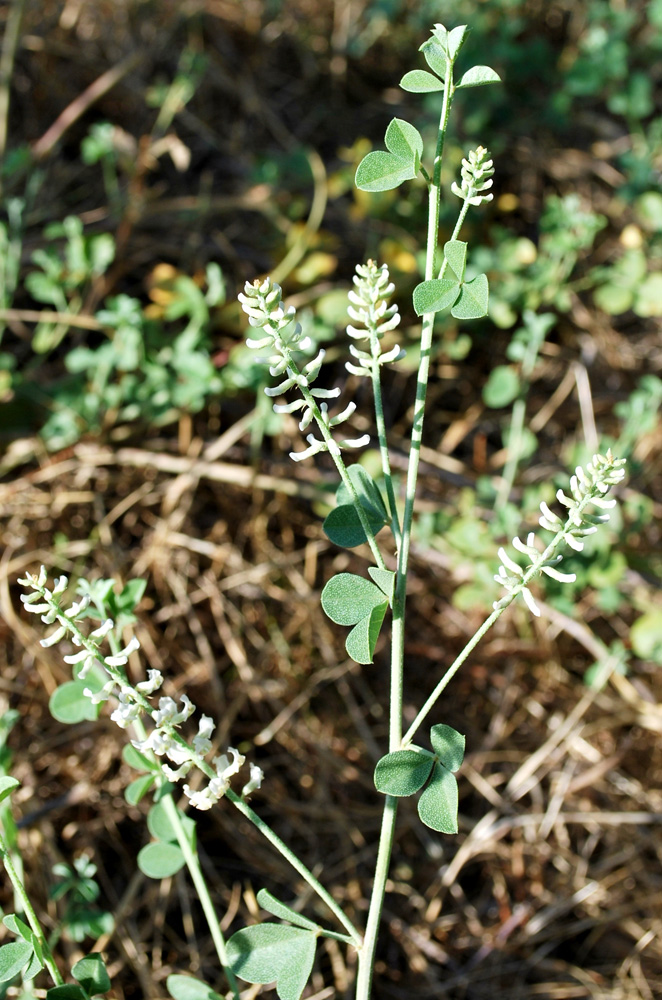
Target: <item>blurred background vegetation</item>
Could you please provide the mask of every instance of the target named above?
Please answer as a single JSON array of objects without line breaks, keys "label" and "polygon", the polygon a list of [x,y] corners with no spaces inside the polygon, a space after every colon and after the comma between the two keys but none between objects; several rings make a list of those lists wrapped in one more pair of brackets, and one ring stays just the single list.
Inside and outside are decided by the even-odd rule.
[{"label": "blurred background vegetation", "polygon": [[[662,989],[659,907],[652,904],[662,885],[658,831],[662,774],[661,434],[662,370],[662,0],[41,0],[10,0],[0,9],[0,511],[2,534],[3,698],[24,713],[26,813],[52,810],[47,860],[60,865],[87,851],[106,874],[106,892],[118,899],[118,875],[131,842],[120,796],[128,777],[111,750],[117,733],[66,732],[48,721],[47,696],[63,672],[15,610],[15,578],[40,561],[66,573],[149,578],[140,611],[146,654],[214,716],[225,715],[234,740],[262,745],[277,788],[267,805],[313,865],[328,854],[339,889],[361,910],[379,806],[368,779],[382,740],[383,653],[361,674],[342,662],[342,642],[317,610],[317,595],[331,571],[361,560],[332,550],[319,527],[336,480],[325,462],[293,467],[286,454],[300,442],[293,418],[275,416],[260,390],[265,376],[245,347],[236,294],[245,281],[268,272],[281,283],[312,338],[328,347],[329,373],[357,402],[356,432],[370,430],[370,403],[360,382],[344,373],[346,296],[355,264],[371,257],[389,264],[404,321],[398,335],[407,352],[385,385],[395,467],[404,470],[419,328],[410,300],[422,268],[425,190],[419,183],[374,196],[353,188],[355,167],[394,116],[409,118],[428,137],[436,129],[438,95],[408,95],[396,86],[435,22],[471,25],[464,60],[494,65],[504,84],[458,94],[445,163],[446,191],[469,148],[486,144],[495,159],[494,202],[469,216],[470,266],[490,275],[490,316],[465,328],[447,316],[440,322],[432,370],[409,647],[412,705],[472,632],[495,597],[496,550],[508,537],[534,526],[536,506],[567,480],[567,471],[608,445],[628,460],[628,482],[614,526],[572,562],[576,586],[545,582],[543,623],[514,614],[449,693],[448,712],[474,749],[461,803],[463,862],[452,862],[458,844],[427,842],[405,810],[392,890],[404,899],[387,910],[392,942],[384,945],[377,996],[484,997],[503,982],[513,997],[655,997]],[[178,948],[189,951],[192,972],[207,960],[178,915],[175,929],[148,963],[131,952],[128,931],[115,936],[118,994],[156,996]],[[211,858],[224,857],[217,893],[233,914],[250,905],[253,864],[284,880],[276,862],[245,833],[246,849],[231,846],[232,821],[219,812]],[[535,750],[550,741],[550,763],[514,781]],[[343,997],[343,960],[333,954],[324,978]],[[50,877],[31,824],[33,877]],[[588,825],[555,823],[560,804],[573,815],[588,811]],[[635,810],[643,817],[634,826],[594,818]],[[146,906],[136,934],[147,941],[155,914]],[[472,832],[489,809],[495,814],[483,841]],[[90,773],[109,799],[89,799]],[[441,227],[452,225],[457,207],[448,200]],[[89,792],[70,802],[72,786]]]}]

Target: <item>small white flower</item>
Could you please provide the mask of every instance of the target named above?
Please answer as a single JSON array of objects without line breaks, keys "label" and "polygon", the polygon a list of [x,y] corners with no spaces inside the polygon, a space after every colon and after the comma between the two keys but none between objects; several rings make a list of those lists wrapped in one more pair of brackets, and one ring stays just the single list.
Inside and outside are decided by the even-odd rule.
[{"label": "small white flower", "polygon": [[261,768],[253,763],[250,763],[250,779],[244,786],[241,793],[242,797],[246,798],[254,791],[260,789],[264,775],[264,774]]},{"label": "small white flower", "polygon": [[161,671],[157,669],[148,669],[148,679],[137,684],[136,687],[138,691],[147,696],[152,694],[163,684],[163,677]]}]

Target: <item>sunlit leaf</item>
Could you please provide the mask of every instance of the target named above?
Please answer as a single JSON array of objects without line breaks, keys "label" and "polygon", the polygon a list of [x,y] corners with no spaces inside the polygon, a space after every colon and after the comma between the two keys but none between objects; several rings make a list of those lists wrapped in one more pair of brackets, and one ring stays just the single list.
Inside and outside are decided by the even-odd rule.
[{"label": "sunlit leaf", "polygon": [[500,77],[494,70],[487,66],[483,65],[476,65],[464,73],[460,81],[456,86],[456,89],[487,85],[493,83],[500,82]]},{"label": "sunlit leaf", "polygon": [[420,789],[426,782],[434,765],[434,758],[430,755],[418,753],[412,750],[402,750],[390,753],[380,759],[375,768],[374,781],[378,791],[398,797],[404,797],[412,795]]},{"label": "sunlit leaf", "polygon": [[418,807],[419,817],[425,825],[436,831],[449,834],[458,833],[458,794],[457,781],[453,773],[437,762],[434,766],[431,780],[420,796]]},{"label": "sunlit leaf", "polygon": [[456,318],[465,320],[482,318],[487,315],[489,292],[488,280],[486,274],[480,274],[472,280],[462,284],[459,297],[451,309],[451,315]]},{"label": "sunlit leaf", "polygon": [[443,724],[437,724],[431,728],[430,735],[431,743],[436,754],[443,765],[452,772],[458,770],[462,763],[465,751],[465,736],[450,726]]},{"label": "sunlit leaf", "polygon": [[427,93],[440,91],[444,89],[444,82],[432,74],[424,70],[414,70],[405,74],[400,82],[401,88],[409,92],[416,93]]}]

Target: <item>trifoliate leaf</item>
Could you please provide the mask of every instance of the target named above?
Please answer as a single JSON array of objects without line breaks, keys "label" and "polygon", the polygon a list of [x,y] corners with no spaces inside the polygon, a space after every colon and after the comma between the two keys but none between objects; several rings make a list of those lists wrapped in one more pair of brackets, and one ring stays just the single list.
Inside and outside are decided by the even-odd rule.
[{"label": "trifoliate leaf", "polygon": [[312,970],[317,938],[316,933],[300,928],[269,923],[265,923],[245,928],[235,933],[227,943],[227,960],[235,975],[248,982],[258,984],[267,984],[275,981],[279,1000],[299,1000]]}]

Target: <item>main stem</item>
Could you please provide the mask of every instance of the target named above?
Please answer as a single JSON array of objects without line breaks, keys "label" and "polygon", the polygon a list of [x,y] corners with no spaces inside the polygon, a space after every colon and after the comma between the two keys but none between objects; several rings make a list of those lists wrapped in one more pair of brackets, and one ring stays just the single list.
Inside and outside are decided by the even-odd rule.
[{"label": "main stem", "polygon": [[[398,560],[393,608],[389,739],[389,748],[391,752],[399,749],[402,735],[402,719],[406,585],[412,524],[422,436],[433,330],[435,314],[430,313],[423,316],[419,367],[417,381],[406,488],[405,507]],[[369,1000],[371,989],[377,940],[392,850],[397,812],[397,798],[386,795],[374,879],[363,946],[359,953],[356,1000]],[[443,150],[453,92],[451,59],[446,60],[446,84],[439,126],[432,179],[430,183],[425,280],[436,277],[436,255],[441,197],[440,185]]]}]

